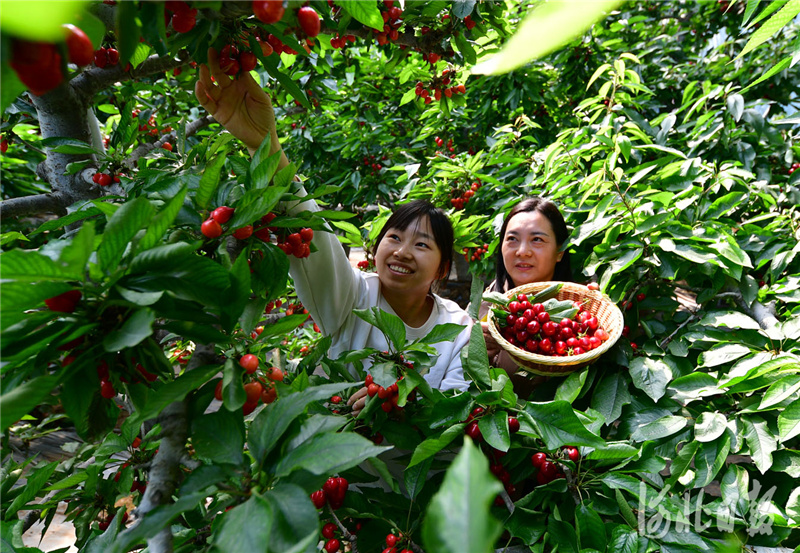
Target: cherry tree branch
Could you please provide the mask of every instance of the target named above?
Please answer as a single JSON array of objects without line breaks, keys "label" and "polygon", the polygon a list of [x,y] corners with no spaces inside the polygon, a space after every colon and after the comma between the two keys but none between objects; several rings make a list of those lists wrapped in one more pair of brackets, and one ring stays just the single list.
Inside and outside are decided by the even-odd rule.
[{"label": "cherry tree branch", "polygon": [[62,216],[67,214],[63,198],[60,194],[54,193],[47,193],[38,195],[7,199],[0,202],[0,219],[12,217],[21,217],[33,214],[48,213],[53,213]]},{"label": "cherry tree branch", "polygon": [[[187,456],[186,447],[189,425],[188,403],[190,398],[187,396],[184,400],[171,403],[162,411],[157,420],[162,429],[158,451],[152,460],[149,475],[147,489],[138,508],[134,511],[139,521],[125,532],[129,532],[138,525],[144,516],[158,506],[170,503],[181,477],[181,462]],[[152,553],[171,553],[173,537],[169,526],[148,539],[148,550]],[[217,360],[213,345],[198,345],[187,367],[187,371]]]},{"label": "cherry tree branch", "polygon": [[136,79],[158,73],[162,73],[187,64],[189,60],[189,52],[182,49],[177,55],[177,60],[173,55],[162,56],[152,55],[137,67],[127,72],[122,64],[103,68],[93,66],[86,69],[79,75],[72,79],[71,85],[82,97],[88,101],[98,92],[116,83]]},{"label": "cherry tree branch", "polygon": [[[159,149],[168,142],[173,143],[177,138],[176,130],[165,134],[158,140],[152,143],[143,143],[134,150],[129,157],[122,162],[129,169],[133,169],[141,157],[154,150]],[[188,137],[193,135],[201,129],[215,122],[214,118],[210,115],[206,115],[195,120],[186,125],[185,136]]]}]

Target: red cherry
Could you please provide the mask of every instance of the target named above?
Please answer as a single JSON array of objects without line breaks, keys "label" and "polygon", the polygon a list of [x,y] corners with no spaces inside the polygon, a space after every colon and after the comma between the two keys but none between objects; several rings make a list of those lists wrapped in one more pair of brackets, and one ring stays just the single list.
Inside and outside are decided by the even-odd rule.
[{"label": "red cherry", "polygon": [[576,447],[572,446],[568,446],[563,449],[567,452],[568,459],[576,463],[580,460],[580,455],[579,451]]},{"label": "red cherry", "polygon": [[100,173],[98,177],[97,178],[97,183],[101,186],[106,187],[104,186],[108,186],[112,183],[112,179],[111,175],[104,173]]},{"label": "red cherry", "polygon": [[302,241],[308,243],[312,241],[314,234],[314,233],[313,229],[309,228],[303,228],[299,233],[301,237]]},{"label": "red cherry", "polygon": [[323,527],[321,533],[324,538],[329,539],[334,538],[337,528],[334,523],[326,523]]},{"label": "red cherry", "polygon": [[239,363],[245,370],[249,374],[254,373],[257,369],[259,364],[259,360],[257,356],[252,354],[246,354],[240,358]]},{"label": "red cherry", "polygon": [[240,240],[248,239],[253,233],[253,225],[247,225],[236,230],[233,234],[234,237]]},{"label": "red cherry", "polygon": [[335,553],[339,550],[340,546],[340,541],[334,538],[327,541],[324,548],[327,553]]},{"label": "red cherry", "polygon": [[520,424],[518,419],[515,417],[509,417],[508,420],[509,431],[510,433],[514,433],[518,432],[520,428]]},{"label": "red cherry", "polygon": [[482,439],[482,434],[478,425],[477,421],[473,421],[468,424],[466,428],[465,433],[476,442],[480,442]]},{"label": "red cherry", "polygon": [[215,209],[211,212],[210,217],[220,224],[225,224],[230,220],[234,213],[236,209],[226,206],[222,206]]},{"label": "red cherry", "polygon": [[543,452],[538,452],[533,454],[531,458],[531,462],[534,467],[539,468],[543,465],[543,463],[547,461],[547,455]]},{"label": "red cherry", "polygon": [[90,64],[94,57],[94,50],[91,41],[83,30],[69,23],[62,26],[65,33],[69,61],[79,66],[84,66]]},{"label": "red cherry", "polygon": [[246,71],[248,72],[254,70],[257,64],[257,59],[256,55],[249,51],[241,52],[239,59],[240,66],[242,71]]},{"label": "red cherry", "polygon": [[255,16],[261,21],[268,24],[272,24],[281,20],[285,11],[283,4],[283,0],[256,0],[252,2],[252,9]]},{"label": "red cherry", "polygon": [[308,6],[303,6],[298,10],[297,15],[298,21],[303,32],[310,37],[315,37],[319,34],[321,27],[321,20],[317,12],[312,8]]},{"label": "red cherry", "polygon": [[186,33],[192,30],[196,24],[196,10],[186,10],[181,12],[177,12],[173,14],[171,21],[172,26],[175,31],[179,33]]},{"label": "red cherry", "polygon": [[105,381],[101,381],[101,396],[106,399],[110,399],[116,396],[116,392],[111,382],[107,380],[103,380]]},{"label": "red cherry", "polygon": [[82,296],[81,290],[70,290],[59,295],[44,300],[47,307],[52,311],[68,313],[73,313]]},{"label": "red cherry", "polygon": [[202,223],[201,228],[202,234],[208,238],[213,239],[219,237],[222,233],[222,228],[216,220],[212,219],[208,219]]}]

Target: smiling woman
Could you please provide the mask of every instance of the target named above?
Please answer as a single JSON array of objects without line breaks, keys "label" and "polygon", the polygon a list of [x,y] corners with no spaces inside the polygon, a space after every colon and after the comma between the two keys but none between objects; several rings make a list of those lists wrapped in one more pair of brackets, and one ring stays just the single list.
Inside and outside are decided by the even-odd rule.
[{"label": "smiling woman", "polygon": [[[496,267],[496,278],[487,291],[504,292],[525,284],[550,281],[572,281],[569,253],[563,249],[570,232],[558,207],[551,201],[535,196],[524,200],[511,209],[504,221],[500,231],[501,247],[497,250]],[[494,366],[503,368],[511,375],[518,392],[529,392],[531,383],[526,378],[513,378],[517,371],[517,365],[499,346],[488,331],[488,323],[481,322],[490,360]],[[478,317],[483,320],[491,305],[482,301]]]},{"label": "smiling woman", "polygon": [[[384,226],[378,238],[375,254],[377,274],[368,274],[351,267],[343,248],[332,232],[316,233],[313,240],[318,250],[303,258],[290,257],[290,271],[299,299],[311,315],[323,334],[333,338],[329,353],[333,358],[346,351],[366,348],[389,349],[384,334],[354,314],[352,310],[376,307],[398,316],[405,325],[407,339],[413,340],[424,337],[438,324],[451,323],[463,325],[464,329],[453,341],[434,344],[439,356],[424,378],[434,389],[466,389],[469,385],[464,379],[459,351],[468,343],[472,322],[468,314],[455,303],[432,293],[433,284],[449,274],[453,243],[453,228],[445,213],[426,201],[416,200],[398,207]],[[246,71],[233,80],[220,69],[217,53],[210,49],[208,66],[201,66],[195,92],[199,101],[211,115],[253,152],[269,135],[271,154],[280,154],[279,169],[288,166],[289,162],[282,150],[275,128],[274,114],[270,99]],[[305,200],[286,207],[290,214],[321,209],[314,200]],[[367,395],[365,387],[349,397],[355,414],[364,407]],[[307,194],[301,186],[297,193],[301,198]]]}]

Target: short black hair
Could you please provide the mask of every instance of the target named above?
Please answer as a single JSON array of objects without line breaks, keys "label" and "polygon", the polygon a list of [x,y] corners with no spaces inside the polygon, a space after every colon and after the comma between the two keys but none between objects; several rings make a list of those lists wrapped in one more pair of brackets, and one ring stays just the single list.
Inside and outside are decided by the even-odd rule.
[{"label": "short black hair", "polygon": [[[507,290],[516,287],[508,273],[503,260],[502,245],[509,221],[517,214],[527,212],[539,212],[549,220],[554,231],[557,244],[560,250],[569,237],[570,233],[565,221],[557,205],[551,201],[538,196],[533,196],[520,202],[510,210],[505,218],[500,231],[500,244],[496,250],[496,268],[495,291]],[[573,281],[569,252],[565,250],[562,257],[556,264],[553,279],[555,281],[569,282]]]},{"label": "short black hair", "polygon": [[425,200],[414,200],[397,207],[381,229],[374,246],[374,250],[377,250],[378,246],[389,229],[406,230],[411,224],[420,219],[427,218],[430,224],[434,240],[441,253],[441,259],[437,275],[439,280],[444,280],[449,276],[452,259],[454,239],[454,231],[450,220],[444,211]]}]

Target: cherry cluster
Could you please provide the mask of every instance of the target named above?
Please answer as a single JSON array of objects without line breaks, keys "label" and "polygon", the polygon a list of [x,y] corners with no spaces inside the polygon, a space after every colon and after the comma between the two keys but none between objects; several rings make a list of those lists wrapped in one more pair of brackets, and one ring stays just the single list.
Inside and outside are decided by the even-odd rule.
[{"label": "cherry cluster", "polygon": [[566,446],[561,449],[560,456],[554,457],[550,460],[545,452],[538,452],[533,454],[531,458],[531,462],[534,468],[537,469],[536,478],[538,484],[543,485],[559,478],[565,478],[565,475],[558,461],[566,458],[577,464],[580,459],[580,452],[575,446]]},{"label": "cherry cluster", "polygon": [[[259,403],[269,404],[277,399],[277,390],[273,382],[284,381],[285,375],[281,368],[271,367],[263,372],[263,376],[256,374],[259,364],[258,356],[251,354],[245,354],[239,360],[240,366],[245,369],[246,378],[252,378],[244,386],[246,400],[242,408],[244,416],[252,413]],[[215,399],[222,401],[223,380],[219,379],[215,389]]]},{"label": "cherry cluster", "polygon": [[97,171],[92,176],[92,181],[100,186],[105,187],[109,186],[113,183],[119,183],[120,181],[119,176],[108,173],[101,172]]},{"label": "cherry cluster", "polygon": [[302,228],[299,232],[295,232],[287,235],[284,241],[278,241],[277,246],[288,255],[293,255],[298,258],[304,258],[310,256],[310,244],[314,235],[313,229],[309,228]]},{"label": "cherry cluster", "polygon": [[[106,399],[111,399],[118,395],[111,380],[110,371],[110,366],[106,360],[100,360],[96,366],[96,370],[100,383],[100,392],[102,397]],[[131,362],[139,375],[133,379],[140,382],[143,380],[149,383],[156,381],[158,376],[146,370],[142,364],[137,362],[135,358],[131,358]],[[62,362],[62,366],[66,366],[73,362],[81,352],[77,350],[66,356]],[[124,373],[119,376],[119,380],[124,383],[130,383],[129,379]]]},{"label": "cherry cluster", "polygon": [[357,268],[365,272],[369,272],[375,268],[369,260],[362,260],[358,262],[357,263]]},{"label": "cherry cluster", "polygon": [[109,47],[109,48],[102,47],[95,51],[93,57],[95,65],[99,68],[104,68],[108,66],[114,66],[118,64],[120,57],[119,52],[117,49]]},{"label": "cherry cluster", "polygon": [[399,390],[397,382],[403,378],[402,376],[396,382],[385,388],[374,383],[372,375],[367,375],[365,379],[364,384],[367,388],[368,397],[373,397],[377,395],[379,399],[384,400],[380,407],[384,412],[389,413],[394,410],[402,411],[402,408],[397,405],[398,402]]},{"label": "cherry cluster", "polygon": [[[282,0],[254,0],[252,3],[252,9],[255,16],[261,21],[268,24],[274,24],[281,20],[284,16],[285,10]],[[296,14],[300,30],[307,37],[315,37],[320,33],[321,27],[321,19],[318,13],[310,6],[304,5],[297,10]]]},{"label": "cherry cluster", "polygon": [[324,525],[321,531],[322,537],[326,539],[324,546],[326,553],[336,553],[340,548],[341,544],[340,540],[335,537],[338,529],[334,523],[329,522]]},{"label": "cherry cluster", "polygon": [[607,331],[601,327],[596,316],[585,310],[585,306],[576,300],[573,304],[577,311],[574,319],[564,317],[558,322],[552,321],[543,304],[539,303],[531,305],[525,294],[519,294],[508,305],[508,314],[504,322],[505,326],[502,330],[502,336],[512,344],[529,352],[543,355],[558,356],[580,355],[597,348],[610,337]]},{"label": "cherry cluster", "polygon": [[793,174],[794,171],[798,169],[800,169],[800,162],[794,162],[787,171],[789,175]]},{"label": "cherry cluster", "polygon": [[171,24],[173,29],[179,33],[187,33],[195,27],[198,10],[189,6],[186,2],[169,0],[165,2],[165,24]]},{"label": "cherry cluster", "polygon": [[[99,522],[98,527],[101,532],[105,532],[108,528],[115,517],[116,513],[112,513]],[[128,513],[124,512],[122,516],[122,525],[124,526],[128,520]]]},{"label": "cherry cluster", "polygon": [[0,153],[4,154],[7,152],[8,148],[8,141],[4,136],[0,141]]},{"label": "cherry cluster", "polygon": [[[450,98],[455,94],[462,94],[466,93],[466,88],[463,83],[455,86],[449,86],[452,80],[449,74],[449,70],[445,69],[442,73],[441,79],[435,79],[428,84],[428,89],[422,81],[418,81],[415,87],[415,92],[417,96],[421,97],[426,105],[431,103],[434,100],[441,101],[442,97]],[[438,61],[439,55],[434,53],[428,53],[426,60],[432,63],[435,63],[432,58]]]},{"label": "cherry cluster", "polygon": [[470,254],[470,248],[466,247],[463,250],[466,261],[477,261],[481,259],[483,255],[488,252],[489,244],[484,244],[475,249],[474,253]]},{"label": "cherry cluster", "polygon": [[[141,132],[145,132],[154,137],[158,136],[159,132],[164,133],[168,133],[173,131],[172,126],[167,126],[159,131],[155,120],[155,116],[151,115],[149,119],[144,123],[140,123],[137,129]],[[131,116],[138,119],[141,112],[142,111],[137,108],[131,111]]]},{"label": "cherry cluster", "polygon": [[473,183],[470,187],[462,193],[459,189],[455,188],[454,192],[460,195],[450,199],[451,205],[457,210],[463,209],[465,204],[467,204],[477,191],[482,185],[480,181],[478,181]]},{"label": "cherry cluster", "polygon": [[[380,171],[384,166],[380,162],[376,161],[376,156],[371,154],[363,156],[363,162],[365,167],[372,168],[371,175],[375,175],[375,173]],[[383,155],[380,161],[388,161],[388,156]]]},{"label": "cherry cluster", "polygon": [[398,532],[398,534],[390,533],[385,538],[385,542],[387,546],[381,553],[413,553],[413,550],[409,548],[411,548],[411,544],[409,543],[407,548],[399,550],[397,549],[404,539],[404,536]]},{"label": "cherry cluster", "polygon": [[354,35],[350,34],[342,36],[337,32],[334,37],[330,39],[330,45],[335,49],[344,49],[348,42],[353,43],[356,41],[356,37]]},{"label": "cherry cluster", "polygon": [[377,29],[371,29],[375,35],[376,40],[379,45],[384,45],[391,41],[395,41],[399,39],[400,34],[399,29],[403,24],[402,17],[403,13],[403,9],[394,5],[394,0],[384,0],[383,3],[385,10],[380,13],[384,22],[384,26],[381,30]]},{"label": "cherry cluster", "polygon": [[220,49],[219,64],[220,68],[226,75],[235,76],[242,72],[247,72],[252,71],[256,67],[258,60],[255,54],[248,50],[240,49],[234,44],[227,44]]},{"label": "cherry cluster", "polygon": [[342,477],[329,477],[321,489],[310,494],[310,498],[317,509],[323,508],[326,503],[330,504],[331,508],[335,510],[339,509],[343,504],[348,487],[348,481]]},{"label": "cherry cluster", "polygon": [[[508,494],[512,495],[516,492],[516,488],[511,481],[511,475],[508,470],[504,467],[500,460],[507,453],[490,447],[489,450],[484,452],[489,457],[490,465],[490,472],[500,480]],[[478,421],[486,412],[485,408],[481,406],[477,406],[471,412],[466,421],[465,434],[469,436],[476,445],[480,445],[483,440],[483,438]],[[507,418],[509,433],[514,434],[518,432],[520,428],[519,420],[515,417],[511,416]],[[502,504],[502,499],[498,496],[495,500],[497,504]]]},{"label": "cherry cluster", "polygon": [[[443,139],[441,137],[437,136],[433,139],[438,147],[443,147],[445,143]],[[452,153],[454,153],[455,149],[453,145],[453,141],[452,138],[447,140],[447,149]]]}]

